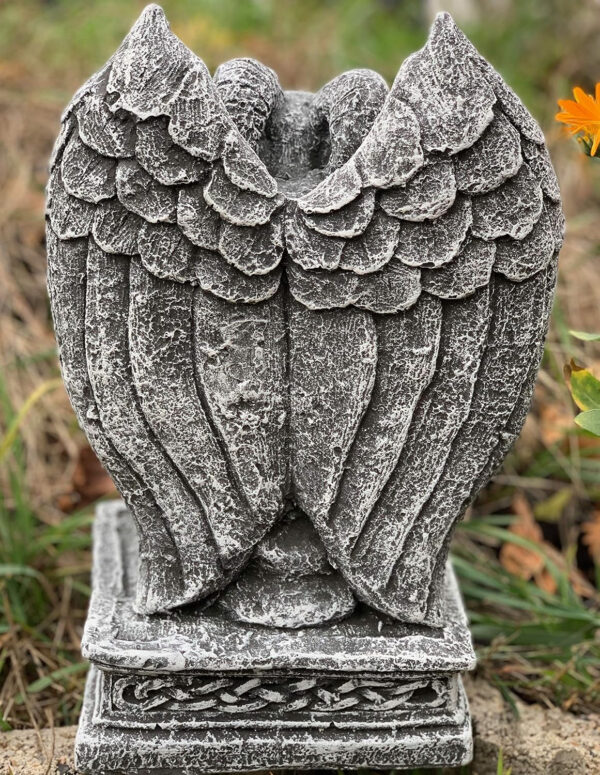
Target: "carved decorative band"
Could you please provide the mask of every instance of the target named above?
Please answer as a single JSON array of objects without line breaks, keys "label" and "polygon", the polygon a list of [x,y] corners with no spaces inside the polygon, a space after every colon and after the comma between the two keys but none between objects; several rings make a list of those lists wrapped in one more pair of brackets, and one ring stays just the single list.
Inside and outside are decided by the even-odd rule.
[{"label": "carved decorative band", "polygon": [[138,710],[146,714],[155,711],[202,711],[231,714],[244,714],[265,711],[284,714],[296,712],[316,713],[365,712],[394,712],[441,707],[447,699],[447,688],[441,680],[424,679],[397,681],[393,679],[310,677],[295,681],[287,681],[284,677],[264,678],[253,676],[240,676],[215,679],[203,676],[171,678],[126,676],[112,679],[112,705],[115,710],[127,711]]}]

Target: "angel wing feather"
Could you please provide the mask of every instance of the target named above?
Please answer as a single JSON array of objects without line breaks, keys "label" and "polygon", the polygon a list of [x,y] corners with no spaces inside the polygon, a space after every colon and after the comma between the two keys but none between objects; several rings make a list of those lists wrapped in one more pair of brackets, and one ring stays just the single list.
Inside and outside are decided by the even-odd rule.
[{"label": "angel wing feather", "polygon": [[[558,186],[539,128],[514,95],[445,14],[437,17],[426,46],[404,63],[368,136],[350,160],[298,201],[288,223],[289,279],[291,293],[298,301],[290,318],[292,469],[295,497],[314,521],[332,559],[361,599],[399,619],[436,625],[442,624],[442,576],[452,527],[501,462],[522,426],[541,358],[563,229]],[[347,335],[348,316],[364,315],[360,337]],[[338,390],[346,400],[331,398]],[[335,407],[322,410],[328,399]]]},{"label": "angel wing feather", "polygon": [[[284,201],[262,163],[234,125],[204,64],[171,34],[161,9],[149,6],[108,65],[79,91],[66,111],[52,161],[48,193],[48,261],[53,313],[66,384],[79,421],[131,508],[139,527],[141,566],[137,606],[145,612],[164,610],[205,596],[223,587],[246,562],[252,549],[281,513],[287,477],[282,430],[286,413],[284,312],[277,292],[283,248],[280,222],[272,216]],[[240,310],[229,302],[253,302],[254,326],[239,320]]]},{"label": "angel wing feather", "polygon": [[[361,600],[401,620],[442,624],[442,575],[452,527],[501,461],[522,426],[541,356],[563,228],[558,186],[539,127],[496,72],[482,58],[445,13],[437,18],[426,46],[404,62],[389,92],[379,76],[356,70],[331,82],[314,98],[300,93],[286,100],[272,71],[246,59],[226,64],[214,74],[171,33],[160,8],[149,6],[110,62],[79,91],[67,109],[53,155],[48,192],[49,287],[65,382],[81,425],[130,506],[139,527],[141,565],[137,607],[146,612],[165,610],[221,590],[243,567],[257,544],[291,502],[309,514],[334,564]],[[300,139],[307,106],[329,131],[327,154],[296,188],[276,170],[291,125]]]}]

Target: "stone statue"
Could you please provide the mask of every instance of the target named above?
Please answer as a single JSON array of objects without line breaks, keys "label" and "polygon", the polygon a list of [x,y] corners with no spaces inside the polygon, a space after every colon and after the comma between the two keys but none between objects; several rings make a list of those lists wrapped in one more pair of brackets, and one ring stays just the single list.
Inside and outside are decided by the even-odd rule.
[{"label": "stone statue", "polygon": [[171,33],[161,8],[149,5],[109,63],[80,89],[67,109],[53,155],[48,190],[48,281],[64,380],[78,420],[125,500],[100,506],[96,523],[93,596],[82,650],[93,661],[77,744],[78,766],[85,772],[193,773],[293,767],[388,767],[457,764],[470,760],[471,730],[459,674],[474,664],[468,629],[447,556],[453,526],[502,461],[524,422],[543,349],[564,228],[558,186],[540,129],[512,91],[445,14],[438,15],[425,48],[405,60],[390,90],[377,73],[362,69],[341,74],[315,94],[282,91],[274,71],[249,58],[223,63],[214,74]]}]

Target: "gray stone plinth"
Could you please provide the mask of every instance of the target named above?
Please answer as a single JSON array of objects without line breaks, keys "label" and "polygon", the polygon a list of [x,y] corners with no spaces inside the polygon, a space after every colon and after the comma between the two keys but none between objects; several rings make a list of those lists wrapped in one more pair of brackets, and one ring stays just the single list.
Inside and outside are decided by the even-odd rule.
[{"label": "gray stone plinth", "polygon": [[472,760],[471,727],[462,683],[457,682],[456,722],[451,724],[425,724],[421,728],[384,725],[354,725],[339,728],[335,720],[312,726],[288,726],[275,720],[262,726],[250,721],[244,726],[234,720],[201,729],[170,728],[168,722],[150,731],[146,728],[104,726],[95,716],[99,697],[99,670],[93,667],[88,680],[85,702],[76,741],[76,763],[82,773],[126,773],[130,775],[193,775],[218,771],[242,772],[290,768],[303,769],[338,768],[404,768],[422,766],[458,766]]},{"label": "gray stone plinth", "polygon": [[184,774],[285,768],[451,766],[470,761],[472,749],[470,718],[459,673],[473,668],[474,658],[466,621],[452,571],[448,568],[445,626],[440,629],[399,623],[358,606],[353,616],[340,623],[291,631],[231,621],[219,605],[186,608],[170,614],[150,616],[133,611],[138,565],[136,532],[130,516],[122,501],[100,505],[95,524],[94,587],[82,652],[93,661],[76,744],[77,767],[86,773]]}]

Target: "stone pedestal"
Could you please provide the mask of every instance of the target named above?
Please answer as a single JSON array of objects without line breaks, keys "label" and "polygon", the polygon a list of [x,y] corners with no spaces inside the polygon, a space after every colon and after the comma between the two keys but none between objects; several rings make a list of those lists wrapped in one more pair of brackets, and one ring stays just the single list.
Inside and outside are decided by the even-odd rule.
[{"label": "stone pedestal", "polygon": [[95,524],[94,589],[82,652],[92,663],[76,745],[76,764],[83,773],[179,774],[297,768],[457,766],[470,760],[472,753],[470,721],[460,673],[472,668],[475,660],[465,616],[451,567],[447,567],[445,625],[440,629],[400,623],[359,606],[353,615],[340,623],[291,631],[230,621],[218,606],[192,606],[169,614],[148,616],[133,611],[138,560],[136,532],[130,516],[122,501],[100,505]]}]

